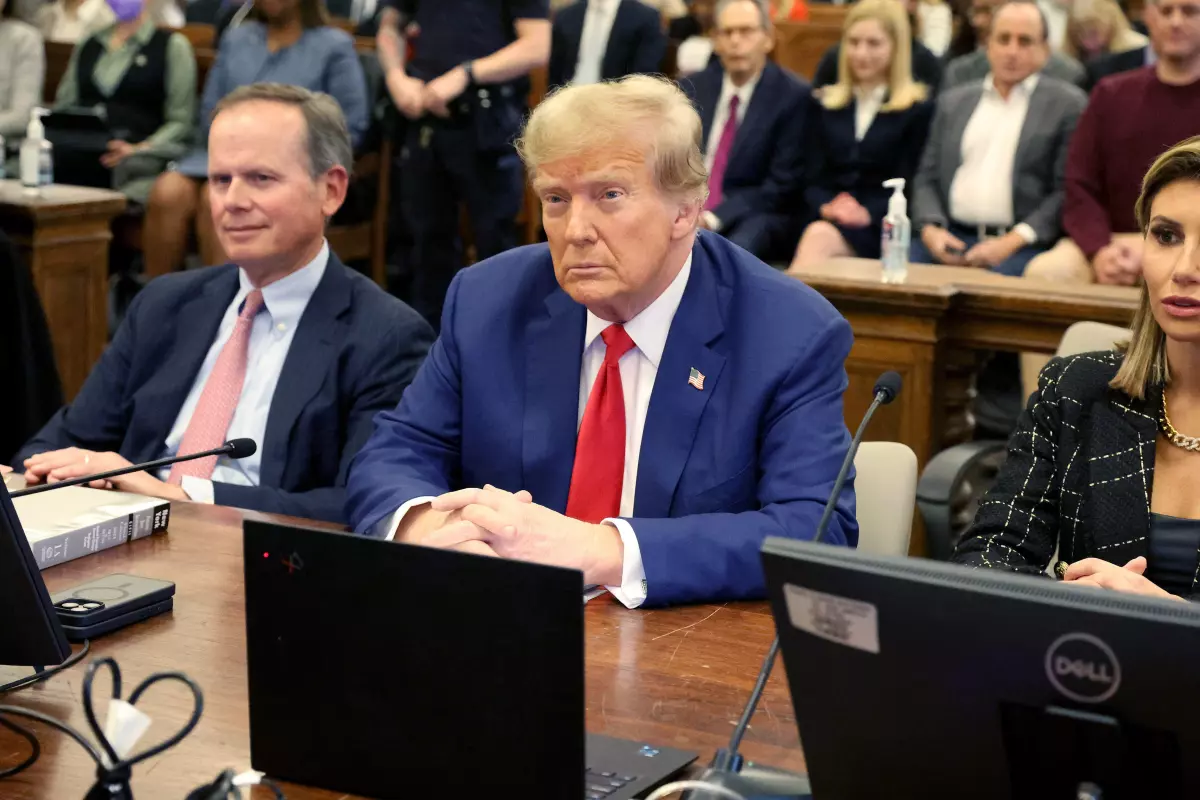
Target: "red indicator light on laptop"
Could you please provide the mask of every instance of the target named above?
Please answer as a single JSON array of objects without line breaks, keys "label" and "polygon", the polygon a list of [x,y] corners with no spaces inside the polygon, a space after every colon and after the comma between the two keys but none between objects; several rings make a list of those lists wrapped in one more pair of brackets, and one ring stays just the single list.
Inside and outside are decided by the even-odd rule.
[{"label": "red indicator light on laptop", "polygon": [[263,558],[265,559],[269,559],[270,556],[269,552],[265,552],[264,550],[263,554]]}]

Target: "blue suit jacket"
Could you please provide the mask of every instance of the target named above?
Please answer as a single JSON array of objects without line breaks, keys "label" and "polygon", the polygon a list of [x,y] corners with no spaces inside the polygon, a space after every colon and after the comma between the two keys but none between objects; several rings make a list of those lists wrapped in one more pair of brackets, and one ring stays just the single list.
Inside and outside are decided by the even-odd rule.
[{"label": "blue suit jacket", "polygon": [[[661,72],[668,42],[658,12],[639,0],[621,0],[616,13],[601,66],[601,79],[610,80],[633,74],[652,74]],[[548,67],[548,83],[550,87],[566,84],[573,78],[578,60],[587,5],[585,0],[565,7],[555,14],[552,31],[551,52]]]},{"label": "blue suit jacket", "polygon": [[[690,277],[670,330],[649,405],[640,457],[632,524],[643,556],[650,604],[761,596],[764,588],[758,549],[766,535],[812,538],[849,442],[841,404],[847,380],[843,365],[853,339],[848,323],[815,291],[775,271],[717,235],[701,233],[695,246]],[[441,335],[397,410],[379,415],[374,435],[353,462],[348,485],[350,525],[363,533],[411,498],[489,483],[510,491],[529,490],[535,502],[564,513],[573,468],[586,311],[558,286],[547,245],[533,245],[504,253],[459,273],[448,292]],[[853,491],[843,492],[827,536],[830,543],[857,543]],[[706,376],[702,392],[687,383],[692,367]]]},{"label": "blue suit jacket", "polygon": [[886,213],[892,190],[883,188],[882,182],[891,178],[903,178],[906,182],[906,195],[911,196],[911,188],[927,138],[934,107],[931,101],[923,101],[903,110],[878,113],[861,141],[855,139],[856,100],[841,109],[827,109],[814,97],[809,119],[808,151],[809,155],[806,196],[811,220],[818,218],[820,207],[845,190],[870,212],[873,227],[877,229]]},{"label": "blue suit jacket", "polygon": [[[803,183],[805,168],[804,139],[811,92],[806,82],[768,61],[738,131],[724,177],[722,204],[712,211],[721,221],[723,229],[735,227],[750,215],[770,213],[799,217],[803,210]],[[703,144],[708,144],[724,77],[723,68],[717,63],[682,81],[681,86],[697,106],[703,125]]]},{"label": "blue suit jacket", "polygon": [[[326,270],[301,319],[288,352],[270,408],[264,441],[258,443],[261,454],[260,487],[214,483],[215,503],[331,521],[344,521],[345,480],[351,458],[368,438],[375,413],[393,407],[415,375],[433,340],[432,330],[415,312],[330,255]],[[166,440],[214,338],[221,319],[240,287],[236,266],[228,265],[162,276],[149,283],[136,297],[119,331],[72,404],[62,408],[16,456],[15,466],[34,453],[73,446],[100,451],[115,451],[135,464],[161,457]]]}]

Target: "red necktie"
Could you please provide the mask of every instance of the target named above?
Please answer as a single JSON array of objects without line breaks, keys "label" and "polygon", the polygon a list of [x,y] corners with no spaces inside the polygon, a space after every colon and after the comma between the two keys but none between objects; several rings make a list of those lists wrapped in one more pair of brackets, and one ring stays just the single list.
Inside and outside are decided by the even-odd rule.
[{"label": "red necktie", "polygon": [[705,210],[712,210],[719,206],[723,198],[723,188],[724,176],[736,137],[739,125],[737,114],[739,106],[739,97],[735,94],[731,99],[729,105],[729,115],[721,134],[709,178],[709,196],[705,205]]},{"label": "red necktie", "polygon": [[619,515],[625,463],[626,426],[623,388],[618,361],[635,344],[620,324],[613,324],[600,333],[606,347],[603,365],[592,386],[579,432],[566,513],[571,518],[593,523]]}]

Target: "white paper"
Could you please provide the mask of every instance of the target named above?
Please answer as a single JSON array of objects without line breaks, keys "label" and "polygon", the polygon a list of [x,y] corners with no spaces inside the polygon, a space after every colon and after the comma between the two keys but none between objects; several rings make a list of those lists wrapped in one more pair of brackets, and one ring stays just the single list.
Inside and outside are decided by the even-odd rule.
[{"label": "white paper", "polygon": [[151,725],[151,718],[126,701],[113,699],[109,704],[104,733],[117,755],[123,760],[132,752],[134,746]]},{"label": "white paper", "polygon": [[793,584],[785,584],[785,598],[791,623],[797,628],[818,637],[877,655],[880,651],[878,628],[878,614],[876,606],[866,602],[810,590]]}]

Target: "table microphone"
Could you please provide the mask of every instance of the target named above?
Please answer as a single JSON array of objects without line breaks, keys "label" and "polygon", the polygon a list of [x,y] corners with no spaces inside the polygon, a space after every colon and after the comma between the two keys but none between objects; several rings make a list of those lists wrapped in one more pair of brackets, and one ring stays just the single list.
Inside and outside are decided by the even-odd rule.
[{"label": "table microphone", "polygon": [[[738,749],[770,676],[780,645],[778,634],[769,649],[741,717],[732,734],[729,747],[718,750],[701,780],[706,783],[732,790],[748,799],[754,796],[776,798],[811,798],[811,788],[807,777],[768,767],[745,763]],[[882,374],[873,387],[874,398],[857,429],[842,463],[813,540],[818,543],[824,538],[843,486],[867,427],[877,409],[893,401],[903,385],[900,373],[889,371]],[[717,800],[726,796],[700,789],[686,794],[687,800]]]},{"label": "table microphone", "polygon": [[90,483],[97,480],[103,480],[134,472],[154,470],[177,463],[212,456],[224,456],[235,460],[253,455],[257,450],[257,443],[251,438],[239,438],[228,441],[218,448],[185,455],[166,458],[95,474],[52,483],[46,483],[11,493],[11,497],[16,498],[65,487]]}]

